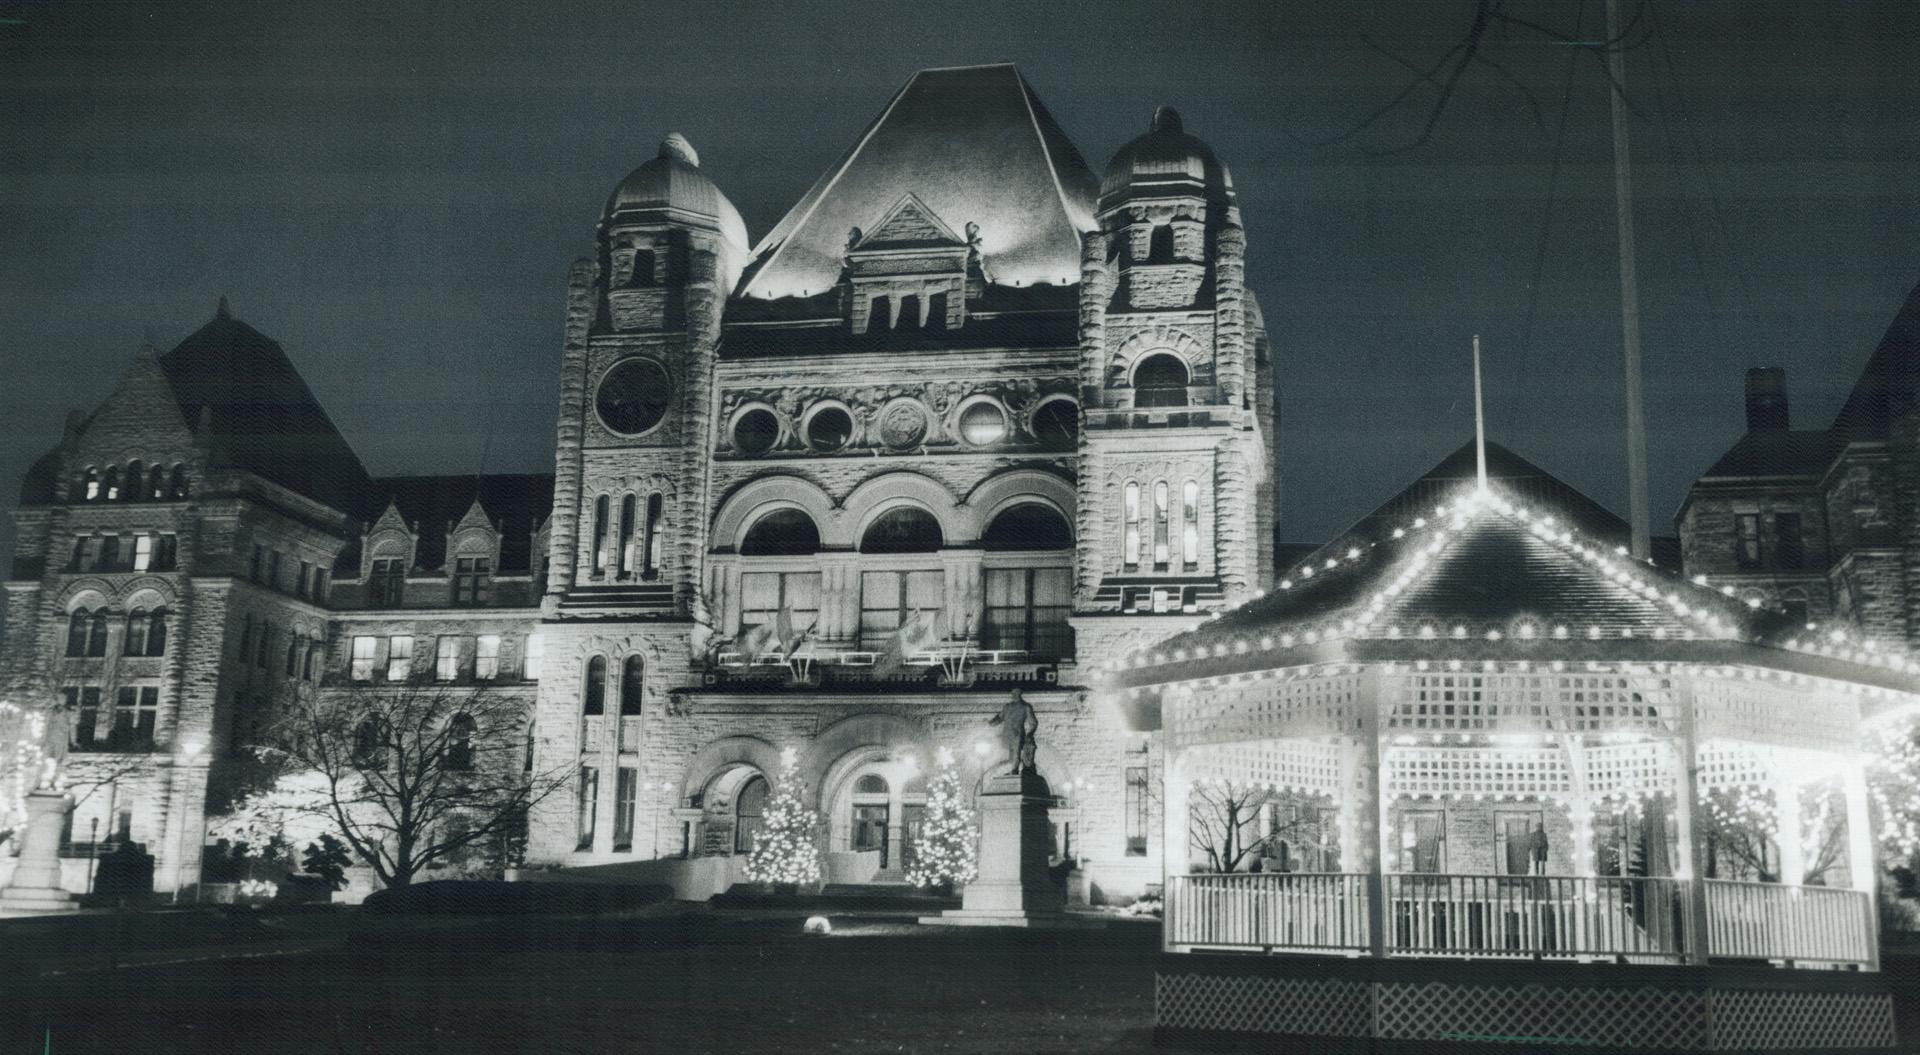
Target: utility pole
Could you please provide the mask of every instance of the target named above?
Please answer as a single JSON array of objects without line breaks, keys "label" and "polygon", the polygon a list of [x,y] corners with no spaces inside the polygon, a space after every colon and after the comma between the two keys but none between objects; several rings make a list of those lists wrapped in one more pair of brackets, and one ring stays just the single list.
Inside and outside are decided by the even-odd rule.
[{"label": "utility pole", "polygon": [[1642,379],[1630,157],[1626,107],[1624,54],[1619,44],[1618,0],[1606,0],[1608,67],[1612,80],[1610,91],[1619,253],[1627,425],[1627,448],[1632,556],[1637,560],[1646,560],[1650,555],[1646,436]]}]

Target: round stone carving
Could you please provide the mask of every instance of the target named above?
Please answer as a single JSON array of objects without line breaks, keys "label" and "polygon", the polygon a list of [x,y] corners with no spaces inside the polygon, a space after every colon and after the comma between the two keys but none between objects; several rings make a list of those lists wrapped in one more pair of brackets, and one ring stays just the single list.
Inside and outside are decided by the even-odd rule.
[{"label": "round stone carving", "polygon": [[916,405],[906,402],[899,402],[884,410],[880,424],[881,438],[887,446],[895,448],[909,448],[919,445],[927,435],[927,421],[925,413]]},{"label": "round stone carving", "polygon": [[655,428],[666,415],[672,395],[672,383],[664,368],[652,359],[635,358],[622,361],[611,368],[601,380],[595,399],[595,407],[600,420],[610,431],[624,435],[637,435]]}]

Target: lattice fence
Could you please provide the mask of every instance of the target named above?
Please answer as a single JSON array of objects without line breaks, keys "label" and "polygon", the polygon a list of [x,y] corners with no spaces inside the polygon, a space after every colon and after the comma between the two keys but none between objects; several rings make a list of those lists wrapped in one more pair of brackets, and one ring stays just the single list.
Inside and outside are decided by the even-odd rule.
[{"label": "lattice fence", "polygon": [[1479,748],[1403,747],[1390,748],[1386,772],[1388,797],[1455,795],[1565,796],[1569,791],[1569,776],[1565,753],[1558,747],[1526,748],[1507,746],[1494,750]]},{"label": "lattice fence", "polygon": [[1846,695],[1823,690],[1815,684],[1782,685],[1759,679],[1704,677],[1697,679],[1694,693],[1699,738],[1722,739],[1848,753],[1856,749],[1859,715],[1857,702]]},{"label": "lattice fence", "polygon": [[1892,1048],[1896,1041],[1892,1000],[1888,994],[1723,990],[1712,992],[1715,1049],[1723,1051],[1805,1050],[1820,1048]]},{"label": "lattice fence", "polygon": [[1262,678],[1227,685],[1198,687],[1170,697],[1164,724],[1174,747],[1276,737],[1300,737],[1324,735],[1351,730],[1362,678],[1356,674],[1326,674],[1322,675]]},{"label": "lattice fence", "polygon": [[1222,745],[1207,745],[1195,748],[1186,756],[1183,766],[1187,776],[1195,780],[1219,780],[1261,784],[1277,788],[1336,794],[1340,791],[1340,757],[1344,748],[1332,743],[1298,740],[1270,740]]},{"label": "lattice fence", "polygon": [[1705,993],[1654,988],[1620,989],[1531,985],[1508,987],[1429,983],[1385,983],[1378,985],[1378,1037],[1399,1039],[1507,1042],[1526,1047],[1581,1045],[1614,1049],[1706,1049],[1709,1036]]},{"label": "lattice fence", "polygon": [[1671,679],[1663,676],[1622,674],[1418,673],[1389,678],[1384,684],[1390,703],[1385,723],[1389,730],[1406,733],[1507,733],[1661,731],[1672,697]]},{"label": "lattice fence", "polygon": [[1372,1011],[1370,982],[1323,979],[1161,973],[1156,978],[1157,1025],[1164,1028],[1332,1037],[1364,1037],[1369,1034]]}]

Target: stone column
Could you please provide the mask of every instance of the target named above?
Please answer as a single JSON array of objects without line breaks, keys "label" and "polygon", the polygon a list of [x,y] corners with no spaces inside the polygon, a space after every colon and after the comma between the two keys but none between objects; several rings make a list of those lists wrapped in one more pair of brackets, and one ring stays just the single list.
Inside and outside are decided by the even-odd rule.
[{"label": "stone column", "polygon": [[66,817],[73,807],[73,800],[63,792],[41,789],[29,793],[26,800],[27,819],[17,864],[9,886],[0,893],[0,915],[69,911],[74,907],[74,896],[61,887],[60,843]]}]

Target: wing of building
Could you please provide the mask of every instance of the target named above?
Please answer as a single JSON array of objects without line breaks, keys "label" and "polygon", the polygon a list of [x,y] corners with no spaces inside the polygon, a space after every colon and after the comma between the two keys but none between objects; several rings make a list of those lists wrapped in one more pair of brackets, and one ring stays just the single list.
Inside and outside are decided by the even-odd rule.
[{"label": "wing of building", "polygon": [[370,477],[279,347],[227,311],[165,355],[143,350],[102,406],[79,416],[24,481],[3,667],[7,692],[71,704],[74,715],[72,778],[113,785],[77,810],[68,868],[83,868],[89,843],[145,845],[162,889],[201,881],[200,832],[248,790],[245,754],[289,697],[427,682],[521,697],[531,713],[530,765],[571,774],[573,794],[548,800],[531,823],[529,861],[655,875],[703,897],[739,879],[783,751],[791,748],[827,825],[829,879],[857,883],[900,880],[917,836],[928,771],[947,748],[974,782],[1006,763],[985,724],[1015,688],[1039,709],[1038,766],[1054,792],[1054,852],[1104,897],[1135,895],[1160,876],[1159,821],[1148,782],[1157,748],[1093,702],[1088,671],[1111,657],[1186,629],[1267,586],[1276,502],[1271,352],[1244,273],[1245,235],[1227,166],[1166,107],[1097,174],[1012,65],[920,71],[758,244],[691,143],[672,133],[609,196],[568,284],[553,476]]}]

